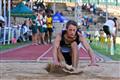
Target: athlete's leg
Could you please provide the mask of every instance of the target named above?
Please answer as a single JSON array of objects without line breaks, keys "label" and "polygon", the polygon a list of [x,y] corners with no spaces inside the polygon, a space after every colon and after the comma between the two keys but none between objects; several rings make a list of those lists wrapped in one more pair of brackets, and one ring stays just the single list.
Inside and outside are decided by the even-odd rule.
[{"label": "athlete's leg", "polygon": [[116,42],[116,28],[115,27],[111,27],[113,28],[109,30],[113,40],[113,46],[115,50]]},{"label": "athlete's leg", "polygon": [[114,49],[116,49],[116,37],[117,36],[113,35],[113,41]]}]

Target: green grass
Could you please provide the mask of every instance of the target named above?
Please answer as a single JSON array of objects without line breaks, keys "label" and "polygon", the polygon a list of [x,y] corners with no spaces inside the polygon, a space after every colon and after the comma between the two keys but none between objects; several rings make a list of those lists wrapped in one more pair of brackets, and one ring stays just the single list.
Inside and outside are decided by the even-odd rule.
[{"label": "green grass", "polygon": [[0,51],[4,51],[10,49],[19,47],[27,44],[31,42],[22,42],[20,43],[12,44],[0,45]]},{"label": "green grass", "polygon": [[101,47],[101,44],[98,42],[93,41],[93,42],[94,43],[90,44],[92,49],[100,53],[109,57],[114,60],[120,61],[120,44],[118,44],[116,45],[116,49],[114,51],[114,55],[111,55],[110,53],[110,49],[108,49],[108,47],[106,43]]}]

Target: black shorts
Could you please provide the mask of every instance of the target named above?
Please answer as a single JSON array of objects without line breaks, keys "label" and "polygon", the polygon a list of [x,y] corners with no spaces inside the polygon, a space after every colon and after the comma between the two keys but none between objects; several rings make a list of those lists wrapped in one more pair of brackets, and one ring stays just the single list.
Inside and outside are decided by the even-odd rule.
[{"label": "black shorts", "polygon": [[109,30],[109,26],[105,25],[103,26],[103,30],[106,34],[107,35],[111,35],[111,34]]},{"label": "black shorts", "polygon": [[47,31],[52,32],[53,32],[53,29],[51,28],[47,28]]},{"label": "black shorts", "polygon": [[65,60],[68,65],[72,65],[72,61],[71,52],[71,48],[65,47],[61,47],[61,51],[63,56]]}]

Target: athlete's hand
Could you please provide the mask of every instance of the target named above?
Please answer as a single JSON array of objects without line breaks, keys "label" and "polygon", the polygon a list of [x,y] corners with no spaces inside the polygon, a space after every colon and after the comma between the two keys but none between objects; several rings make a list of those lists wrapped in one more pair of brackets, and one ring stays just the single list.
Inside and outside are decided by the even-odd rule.
[{"label": "athlete's hand", "polygon": [[54,64],[62,67],[65,67],[65,62],[64,61],[62,62],[55,61]]},{"label": "athlete's hand", "polygon": [[56,65],[60,65],[60,64],[58,61],[54,61],[55,66]]},{"label": "athlete's hand", "polygon": [[92,55],[90,64],[87,66],[99,66],[96,62],[96,60],[95,55]]},{"label": "athlete's hand", "polygon": [[88,65],[89,66],[100,66],[95,62],[93,62]]}]

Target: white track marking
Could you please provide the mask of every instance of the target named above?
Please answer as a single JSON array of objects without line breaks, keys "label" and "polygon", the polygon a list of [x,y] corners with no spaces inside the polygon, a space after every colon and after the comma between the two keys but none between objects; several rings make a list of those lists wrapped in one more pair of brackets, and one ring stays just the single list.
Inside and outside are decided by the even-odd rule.
[{"label": "white track marking", "polygon": [[53,47],[52,46],[40,56],[37,58],[37,62],[38,61],[48,53]]}]

